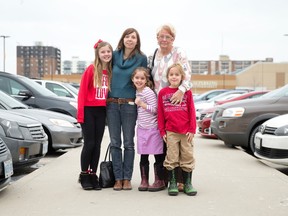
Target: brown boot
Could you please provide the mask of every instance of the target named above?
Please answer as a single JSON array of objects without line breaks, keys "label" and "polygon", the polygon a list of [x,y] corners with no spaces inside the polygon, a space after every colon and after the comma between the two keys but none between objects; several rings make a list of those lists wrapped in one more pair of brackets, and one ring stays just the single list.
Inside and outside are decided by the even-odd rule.
[{"label": "brown boot", "polygon": [[166,188],[165,183],[165,181],[163,179],[163,166],[160,164],[154,164],[154,170],[155,180],[153,184],[148,187],[148,191],[153,192],[154,192],[158,191],[163,190]]},{"label": "brown boot", "polygon": [[114,190],[118,191],[122,190],[123,186],[122,185],[122,180],[116,180],[113,188]]},{"label": "brown boot", "polygon": [[138,188],[139,191],[147,191],[149,186],[149,164],[141,165],[140,163],[141,182],[141,183]]},{"label": "brown boot", "polygon": [[132,190],[131,181],[126,179],[124,180],[123,181],[123,190]]}]

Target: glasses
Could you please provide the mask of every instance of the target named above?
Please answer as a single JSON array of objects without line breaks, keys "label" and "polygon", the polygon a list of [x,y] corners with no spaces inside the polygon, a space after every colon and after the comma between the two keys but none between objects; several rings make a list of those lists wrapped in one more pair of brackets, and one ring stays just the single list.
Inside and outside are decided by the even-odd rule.
[{"label": "glasses", "polygon": [[168,40],[172,40],[174,38],[172,36],[166,35],[161,35],[156,38],[163,40],[164,40],[164,39],[168,41]]}]

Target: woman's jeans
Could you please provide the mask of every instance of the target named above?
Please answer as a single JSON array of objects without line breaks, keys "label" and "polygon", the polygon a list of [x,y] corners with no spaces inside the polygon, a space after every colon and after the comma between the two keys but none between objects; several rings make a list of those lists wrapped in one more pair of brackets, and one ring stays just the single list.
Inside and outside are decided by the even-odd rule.
[{"label": "woman's jeans", "polygon": [[[111,145],[111,152],[113,167],[115,178],[115,180],[131,180],[133,171],[135,153],[134,144],[135,127],[136,123],[137,115],[137,105],[110,103],[107,106],[107,119]],[[122,141],[123,137],[124,151],[124,155],[122,152],[122,147],[121,149]],[[120,134],[122,130],[123,134]]]}]

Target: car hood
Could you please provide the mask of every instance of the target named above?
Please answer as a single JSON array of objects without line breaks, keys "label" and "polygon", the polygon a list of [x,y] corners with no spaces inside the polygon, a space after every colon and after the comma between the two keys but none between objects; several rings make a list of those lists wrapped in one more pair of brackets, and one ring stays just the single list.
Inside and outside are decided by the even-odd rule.
[{"label": "car hood", "polygon": [[280,99],[278,98],[256,98],[254,99],[244,100],[229,102],[218,106],[220,109],[220,107],[226,109],[226,108],[239,107],[247,107],[260,106],[258,105],[263,106],[275,103],[276,102]]},{"label": "car hood", "polygon": [[10,111],[6,110],[1,110],[0,113],[0,121],[5,120],[17,122],[20,125],[26,127],[33,124],[41,125],[41,123],[40,122],[35,120],[31,118],[28,118],[23,116],[19,116],[19,115],[14,113],[10,113]]},{"label": "car hood", "polygon": [[48,120],[52,118],[55,119],[59,119],[68,121],[72,123],[78,122],[77,121],[75,118],[68,115],[52,111],[39,109],[15,109],[13,110],[9,110],[10,113],[12,113],[25,117],[39,121],[43,124],[47,125],[51,125],[52,124],[50,120]]},{"label": "car hood", "polygon": [[283,114],[285,115],[281,115],[270,119],[263,123],[263,125],[267,125],[266,126],[278,128],[284,126],[288,124],[288,114]]}]

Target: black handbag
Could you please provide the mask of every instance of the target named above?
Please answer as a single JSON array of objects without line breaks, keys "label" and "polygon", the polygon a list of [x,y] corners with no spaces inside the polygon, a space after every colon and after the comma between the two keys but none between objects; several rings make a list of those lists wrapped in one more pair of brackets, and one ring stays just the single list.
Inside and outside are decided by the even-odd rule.
[{"label": "black handbag", "polygon": [[[100,164],[100,170],[99,181],[100,185],[102,188],[106,188],[113,187],[115,183],[115,177],[114,175],[112,162],[110,159],[110,143],[107,148],[104,160]],[[107,154],[108,156],[108,161],[107,158]]]}]

